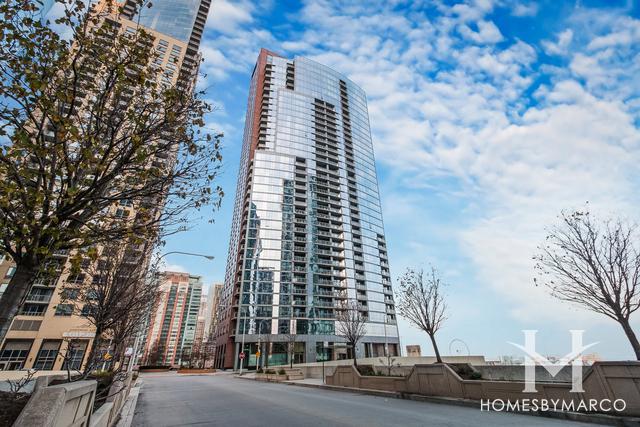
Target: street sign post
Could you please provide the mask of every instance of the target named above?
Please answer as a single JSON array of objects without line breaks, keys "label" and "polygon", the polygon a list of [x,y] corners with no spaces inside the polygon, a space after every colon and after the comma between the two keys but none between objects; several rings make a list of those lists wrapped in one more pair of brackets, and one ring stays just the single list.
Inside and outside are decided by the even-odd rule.
[{"label": "street sign post", "polygon": [[329,348],[329,342],[327,341],[323,341],[323,345],[322,364],[322,371],[323,385],[325,382],[325,365],[326,353],[326,349]]},{"label": "street sign post", "polygon": [[245,356],[244,352],[241,352],[239,355],[239,357],[241,360],[245,358]]}]

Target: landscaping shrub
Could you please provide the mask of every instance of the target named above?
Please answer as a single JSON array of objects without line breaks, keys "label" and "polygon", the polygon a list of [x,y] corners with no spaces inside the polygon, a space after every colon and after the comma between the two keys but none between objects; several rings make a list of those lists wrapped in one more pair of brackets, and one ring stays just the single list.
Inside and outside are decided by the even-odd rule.
[{"label": "landscaping shrub", "polygon": [[279,375],[286,375],[286,371],[283,369],[279,369],[278,372]]},{"label": "landscaping shrub", "polygon": [[258,368],[256,371],[256,373],[260,374],[264,373],[264,372],[262,368]]},{"label": "landscaping shrub", "polygon": [[363,376],[374,376],[377,374],[376,373],[372,366],[368,365],[362,365],[357,367],[359,373]]},{"label": "landscaping shrub", "polygon": [[18,417],[20,413],[29,400],[30,394],[24,393],[15,394],[10,392],[0,391],[0,426],[11,426]]},{"label": "landscaping shrub", "polygon": [[170,370],[172,366],[168,365],[146,365],[145,366],[141,366],[138,368],[140,372],[148,369],[163,369]]}]

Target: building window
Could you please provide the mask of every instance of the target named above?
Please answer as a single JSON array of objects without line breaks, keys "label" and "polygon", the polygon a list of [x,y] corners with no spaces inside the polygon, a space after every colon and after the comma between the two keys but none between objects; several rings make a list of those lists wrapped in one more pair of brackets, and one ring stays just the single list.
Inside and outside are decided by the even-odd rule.
[{"label": "building window", "polygon": [[17,268],[12,266],[11,268],[10,266],[6,273],[5,278],[11,278],[15,273],[16,269]]},{"label": "building window", "polygon": [[45,312],[47,308],[47,305],[41,304],[37,304],[25,303],[19,313],[20,315],[33,316],[44,316]]},{"label": "building window", "polygon": [[16,319],[15,318],[11,326],[11,330],[18,331],[38,331],[41,325],[42,321],[43,320]]},{"label": "building window", "polygon": [[81,315],[84,317],[90,316],[94,314],[96,311],[96,306],[92,304],[85,304],[82,309],[81,311]]},{"label": "building window", "polygon": [[81,368],[88,342],[86,341],[71,341],[67,350],[67,353],[65,357],[65,361],[62,368],[64,370],[70,369],[71,370],[80,370]]},{"label": "building window", "polygon": [[66,288],[61,291],[60,295],[62,300],[73,300],[77,299],[79,293],[79,289]]},{"label": "building window", "polygon": [[72,274],[67,277],[66,282],[72,284],[81,284],[84,282],[85,278],[85,274]]},{"label": "building window", "polygon": [[58,304],[56,307],[55,315],[58,316],[71,316],[73,312],[73,305],[71,304]]},{"label": "building window", "polygon": [[52,370],[58,354],[61,341],[57,340],[45,340],[42,344],[37,356],[36,360],[33,366],[34,369],[45,370]]},{"label": "building window", "polygon": [[0,370],[17,370],[22,369],[24,365],[32,344],[32,340],[7,340],[3,349],[0,355]]}]

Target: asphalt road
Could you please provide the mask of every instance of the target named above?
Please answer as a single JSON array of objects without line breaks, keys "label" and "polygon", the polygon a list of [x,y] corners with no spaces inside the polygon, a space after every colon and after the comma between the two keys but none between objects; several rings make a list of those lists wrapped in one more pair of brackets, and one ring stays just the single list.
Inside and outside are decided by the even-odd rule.
[{"label": "asphalt road", "polygon": [[545,426],[586,427],[595,425],[514,414],[485,412],[472,408],[370,396],[351,393],[237,379],[227,373],[208,376],[186,376],[174,374],[147,374],[142,376],[143,383],[135,411],[132,426],[235,426],[239,427],[334,426],[466,426]]}]

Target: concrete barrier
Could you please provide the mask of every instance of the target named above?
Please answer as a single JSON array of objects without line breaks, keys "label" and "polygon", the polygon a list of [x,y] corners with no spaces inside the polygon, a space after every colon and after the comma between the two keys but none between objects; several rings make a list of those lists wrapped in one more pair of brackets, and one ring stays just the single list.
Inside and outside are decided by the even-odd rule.
[{"label": "concrete barrier", "polygon": [[327,384],[331,385],[442,397],[476,400],[499,399],[505,401],[517,401],[525,399],[558,399],[568,403],[572,402],[576,405],[581,401],[608,399],[612,402],[621,398],[627,405],[620,413],[624,415],[640,416],[640,362],[597,362],[584,374],[583,381],[584,393],[571,393],[571,383],[536,383],[536,393],[524,393],[525,385],[524,381],[463,380],[447,364],[415,365],[408,377],[383,377],[363,376],[352,366],[339,366],[326,380]]},{"label": "concrete barrier", "polygon": [[89,427],[97,385],[96,381],[80,381],[41,388],[34,393],[14,424],[14,427],[31,427],[35,426],[48,427],[64,427],[68,426],[81,427]]},{"label": "concrete barrier", "polygon": [[40,379],[45,377],[38,378],[37,388],[14,424],[14,427],[113,427],[117,422],[121,411],[132,387],[133,373],[129,373],[121,379],[114,381],[109,390],[106,402],[93,413],[97,384],[94,380],[71,382],[48,387],[49,382],[52,378]]},{"label": "concrete barrier", "polygon": [[[408,357],[402,357],[399,356],[390,358],[393,360],[392,374],[401,376],[406,375],[412,370],[414,365],[419,364],[432,364],[436,362],[436,358],[432,356]],[[306,378],[322,379],[323,367],[322,362],[311,362],[313,363],[293,364],[294,368],[300,369]],[[484,356],[443,356],[444,363],[467,363],[475,365],[482,365],[486,364]],[[388,371],[385,366],[386,358],[382,357],[371,357],[367,358],[359,358],[357,361],[359,365],[367,365],[374,366],[376,370],[381,370]],[[353,365],[353,359],[346,359],[344,360],[338,360],[328,361],[324,363],[324,370],[325,376],[332,375],[337,366],[348,366]],[[289,364],[269,366],[273,369],[288,368]]]}]

